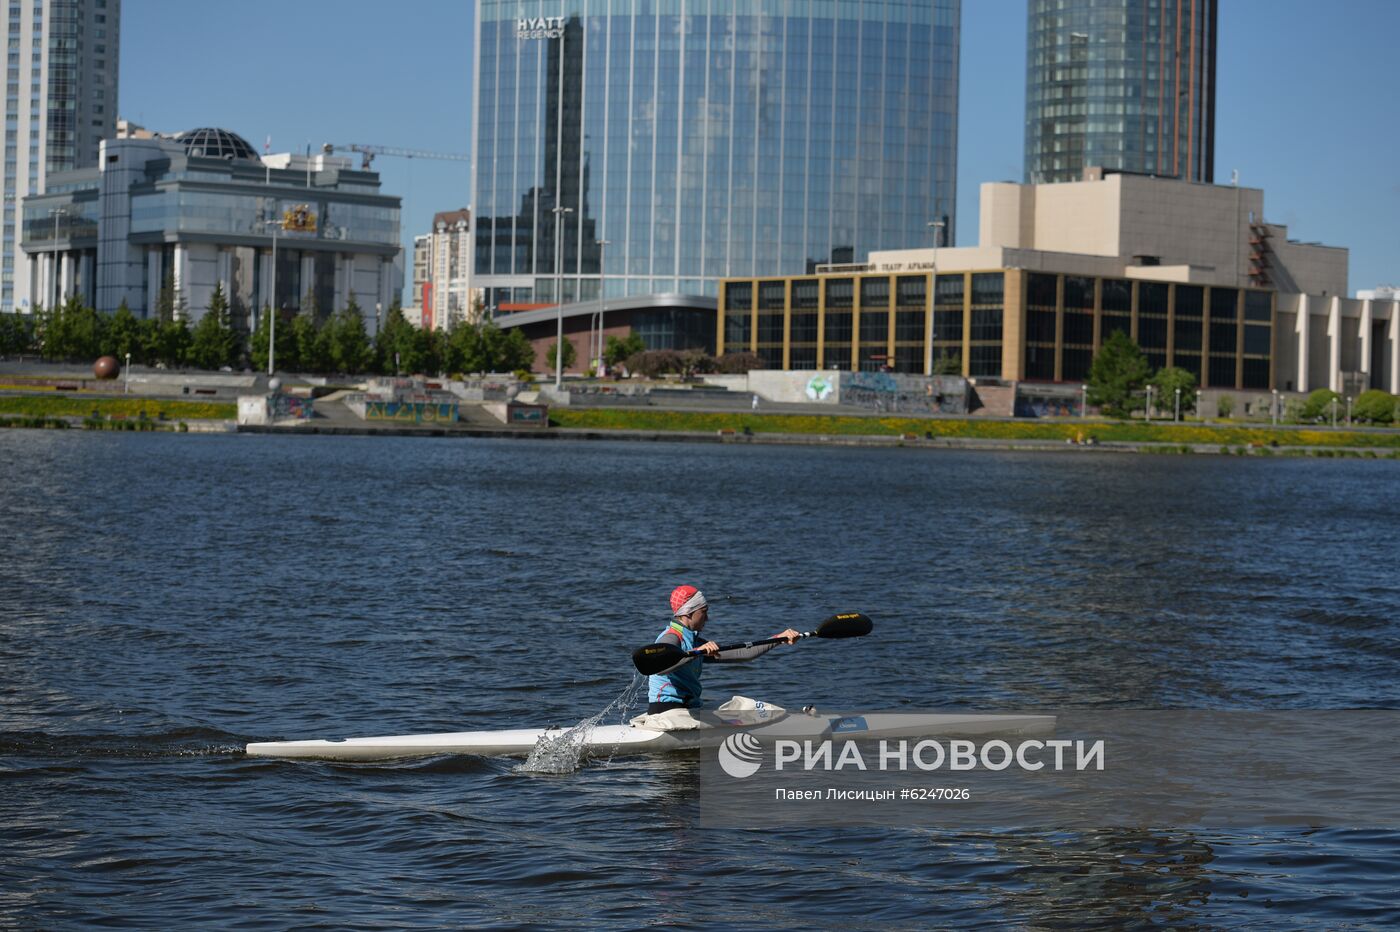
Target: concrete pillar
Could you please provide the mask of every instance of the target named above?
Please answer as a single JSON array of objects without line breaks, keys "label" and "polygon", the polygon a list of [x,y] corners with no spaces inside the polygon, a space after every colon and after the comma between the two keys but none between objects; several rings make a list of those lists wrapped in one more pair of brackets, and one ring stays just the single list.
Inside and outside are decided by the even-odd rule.
[{"label": "concrete pillar", "polygon": [[1310,301],[1308,294],[1300,294],[1295,317],[1295,332],[1298,343],[1297,362],[1298,374],[1296,390],[1301,393],[1309,392],[1309,342],[1308,338],[1309,330]]},{"label": "concrete pillar", "polygon": [[1329,302],[1327,321],[1329,388],[1335,392],[1342,392],[1342,381],[1340,369],[1340,365],[1342,330],[1340,315],[1340,297],[1334,295]]},{"label": "concrete pillar", "polygon": [[[305,297],[308,292],[314,292],[315,276],[315,255],[308,251],[303,252],[300,265],[300,291],[299,300]],[[328,315],[333,313],[339,308],[335,307],[323,307],[318,309],[321,315]]]},{"label": "concrete pillar", "polygon": [[1390,381],[1389,390],[1391,394],[1400,394],[1400,301],[1391,301],[1390,320],[1388,331],[1388,337],[1390,349]]},{"label": "concrete pillar", "polygon": [[76,293],[75,270],[75,258],[72,252],[65,251],[60,254],[60,283],[61,291],[60,300],[65,301]]},{"label": "concrete pillar", "polygon": [[146,256],[147,268],[147,282],[146,305],[145,313],[148,318],[153,318],[157,317],[159,295],[163,281],[160,267],[161,251],[157,248],[153,247],[148,249]]},{"label": "concrete pillar", "polygon": [[77,291],[89,305],[95,307],[96,303],[95,255],[85,252],[79,258]]},{"label": "concrete pillar", "polygon": [[174,247],[173,276],[176,316],[181,316],[182,299],[186,297],[186,290],[188,255],[188,246],[177,242]]},{"label": "concrete pillar", "polygon": [[225,296],[232,305],[232,267],[233,253],[231,249],[224,248],[218,250],[216,266],[216,280],[222,287]]},{"label": "concrete pillar", "polygon": [[1359,333],[1361,346],[1360,359],[1360,370],[1365,376],[1365,388],[1370,388],[1371,366],[1370,361],[1371,357],[1372,299],[1367,299],[1363,301]]}]

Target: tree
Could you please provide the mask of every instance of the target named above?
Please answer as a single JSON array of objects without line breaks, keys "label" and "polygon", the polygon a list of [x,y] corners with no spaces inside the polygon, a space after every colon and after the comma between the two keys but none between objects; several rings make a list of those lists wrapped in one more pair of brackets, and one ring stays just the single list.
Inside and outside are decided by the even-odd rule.
[{"label": "tree", "polygon": [[461,373],[487,371],[485,345],[483,334],[485,327],[460,321],[453,324],[446,337],[444,348],[444,367],[448,372]]},{"label": "tree", "polygon": [[933,375],[941,375],[956,376],[962,374],[962,362],[960,352],[946,349],[935,358],[933,366]]},{"label": "tree", "polygon": [[0,355],[6,356],[22,354],[31,351],[34,341],[34,322],[31,315],[11,314],[0,314]]},{"label": "tree", "polygon": [[278,356],[284,360],[283,368],[310,371],[323,371],[329,368],[329,352],[326,329],[318,324],[314,304],[304,308],[287,322],[284,328],[279,328],[279,335],[284,329],[288,336],[288,344],[284,353],[279,339]]},{"label": "tree", "polygon": [[1113,417],[1127,417],[1142,404],[1136,396],[1145,386],[1150,371],[1148,363],[1140,348],[1122,331],[1115,330],[1105,342],[1093,360],[1088,381],[1088,402],[1099,407],[1104,413]]},{"label": "tree", "polygon": [[331,368],[341,373],[356,374],[365,371],[370,365],[373,358],[373,349],[365,328],[363,315],[353,296],[346,307],[332,316],[324,329],[326,336],[324,341]]},{"label": "tree", "polygon": [[168,367],[182,367],[186,362],[191,341],[191,334],[184,316],[178,316],[172,320],[159,323],[155,336],[154,359]]},{"label": "tree", "polygon": [[1176,391],[1180,390],[1181,411],[1184,413],[1195,410],[1197,384],[1195,375],[1187,370],[1177,367],[1163,367],[1153,376],[1149,384],[1153,385],[1158,407],[1175,411]]},{"label": "tree", "polygon": [[[266,371],[268,367],[268,356],[269,338],[273,313],[270,307],[265,306],[259,317],[258,323],[250,337],[249,355],[254,368],[259,371]],[[296,338],[292,326],[279,318],[276,330],[276,342],[274,363],[284,368],[295,368]]]},{"label": "tree", "polygon": [[225,366],[231,366],[238,358],[238,339],[232,328],[229,306],[220,282],[216,284],[205,313],[193,329],[189,350],[189,360],[196,367],[206,369],[219,369]]},{"label": "tree", "polygon": [[559,343],[551,344],[547,352],[547,366],[552,371],[558,369],[568,370],[575,364],[577,352],[573,342],[566,338],[563,343],[562,368],[558,365],[557,361],[559,349]]},{"label": "tree", "polygon": [[1317,422],[1331,417],[1333,401],[1340,401],[1341,395],[1329,389],[1324,388],[1315,390],[1309,394],[1301,409],[1300,419],[1306,422]]},{"label": "tree", "polygon": [[753,352],[734,352],[721,355],[716,361],[717,372],[729,374],[745,374],[754,369],[762,369],[766,366],[763,358]]},{"label": "tree", "polygon": [[639,334],[632,333],[623,339],[613,335],[606,338],[604,353],[604,362],[610,367],[616,366],[635,354],[644,352],[646,348],[644,340]]},{"label": "tree", "polygon": [[163,324],[173,321],[177,315],[178,306],[177,297],[172,270],[167,272],[158,294],[156,319]]},{"label": "tree", "polygon": [[411,354],[412,327],[407,321],[397,300],[391,307],[374,341],[378,367],[381,373],[391,375],[404,370],[406,361],[403,357]]},{"label": "tree", "polygon": [[1394,420],[1396,411],[1396,398],[1383,390],[1371,389],[1361,393],[1356,399],[1353,409],[1353,419],[1376,424],[1390,424]]},{"label": "tree", "polygon": [[138,361],[145,362],[140,322],[123,299],[117,310],[110,316],[107,327],[106,346],[118,359],[124,361],[128,354]]}]

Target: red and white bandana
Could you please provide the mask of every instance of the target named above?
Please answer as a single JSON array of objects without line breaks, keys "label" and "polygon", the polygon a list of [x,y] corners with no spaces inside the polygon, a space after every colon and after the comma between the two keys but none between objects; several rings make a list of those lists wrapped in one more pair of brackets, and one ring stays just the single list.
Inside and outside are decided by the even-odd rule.
[{"label": "red and white bandana", "polygon": [[689,614],[707,605],[707,601],[702,592],[692,586],[683,585],[674,589],[670,597],[670,605],[674,616],[678,617]]}]

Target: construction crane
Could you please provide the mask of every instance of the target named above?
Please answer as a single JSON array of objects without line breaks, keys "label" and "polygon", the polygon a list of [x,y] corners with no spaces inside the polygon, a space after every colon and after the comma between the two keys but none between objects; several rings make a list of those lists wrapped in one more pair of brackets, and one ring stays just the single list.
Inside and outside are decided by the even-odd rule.
[{"label": "construction crane", "polygon": [[322,146],[323,153],[330,155],[337,150],[361,153],[361,170],[369,170],[375,156],[380,155],[414,158],[460,161],[470,161],[469,155],[458,153],[446,153],[364,144],[333,144],[327,143]]}]

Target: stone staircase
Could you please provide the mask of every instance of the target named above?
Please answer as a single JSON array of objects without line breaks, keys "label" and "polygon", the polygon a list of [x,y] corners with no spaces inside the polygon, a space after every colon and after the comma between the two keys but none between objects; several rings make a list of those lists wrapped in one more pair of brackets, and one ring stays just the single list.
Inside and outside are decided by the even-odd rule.
[{"label": "stone staircase", "polygon": [[1010,385],[977,385],[971,388],[970,413],[974,416],[1011,417],[1015,414],[1016,389],[1014,383]]}]

